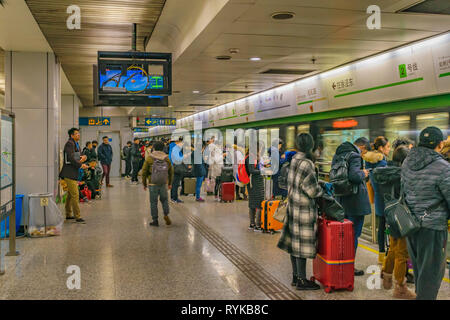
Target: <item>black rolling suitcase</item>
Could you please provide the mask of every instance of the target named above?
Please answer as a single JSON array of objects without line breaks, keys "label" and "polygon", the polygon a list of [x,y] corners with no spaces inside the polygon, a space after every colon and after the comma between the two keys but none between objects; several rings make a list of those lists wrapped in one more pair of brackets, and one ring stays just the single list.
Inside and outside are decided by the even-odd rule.
[{"label": "black rolling suitcase", "polygon": [[220,183],[234,182],[233,173],[233,167],[231,166],[224,166],[222,169],[220,179]]}]

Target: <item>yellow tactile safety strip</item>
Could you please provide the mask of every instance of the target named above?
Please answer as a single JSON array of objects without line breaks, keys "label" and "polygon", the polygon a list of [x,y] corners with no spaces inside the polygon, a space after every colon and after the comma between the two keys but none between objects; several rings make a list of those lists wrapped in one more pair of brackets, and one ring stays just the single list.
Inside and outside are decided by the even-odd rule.
[{"label": "yellow tactile safety strip", "polygon": [[263,269],[259,264],[254,261],[225,238],[205,224],[199,218],[192,214],[187,210],[182,211],[190,224],[197,230],[234,265],[245,274],[246,277],[250,280],[266,295],[272,300],[301,300],[301,298],[282,283],[275,278],[268,272]]},{"label": "yellow tactile safety strip", "polygon": [[[360,244],[358,244],[358,247],[360,247],[364,249],[374,253],[378,255],[379,253],[380,252],[376,250],[364,245]],[[450,283],[450,279],[446,278],[443,278],[443,281]]]}]

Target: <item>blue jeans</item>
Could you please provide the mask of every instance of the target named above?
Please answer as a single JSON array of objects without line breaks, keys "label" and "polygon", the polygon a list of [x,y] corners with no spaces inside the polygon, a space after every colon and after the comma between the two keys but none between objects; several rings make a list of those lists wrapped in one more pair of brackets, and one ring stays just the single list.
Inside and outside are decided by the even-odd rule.
[{"label": "blue jeans", "polygon": [[361,235],[364,223],[364,220],[365,216],[348,216],[347,219],[353,222],[353,226],[355,239],[355,255],[356,257],[356,252],[358,245],[358,239]]},{"label": "blue jeans", "polygon": [[199,199],[200,197],[201,188],[204,178],[204,176],[200,176],[202,177],[196,177],[196,199]]}]

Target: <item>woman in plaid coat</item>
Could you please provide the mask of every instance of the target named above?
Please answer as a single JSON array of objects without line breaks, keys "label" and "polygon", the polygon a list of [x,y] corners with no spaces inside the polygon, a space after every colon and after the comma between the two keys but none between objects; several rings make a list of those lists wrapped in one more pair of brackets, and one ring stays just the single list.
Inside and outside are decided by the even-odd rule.
[{"label": "woman in plaid coat", "polygon": [[318,182],[314,163],[311,160],[313,159],[312,150],[314,143],[312,136],[307,133],[302,133],[296,138],[298,152],[292,159],[290,166],[288,177],[288,210],[280,239],[277,246],[291,255],[291,259],[293,270],[293,280],[292,285],[297,287],[298,290],[315,290],[320,289],[320,286],[313,282],[306,279],[306,259],[313,259],[316,257],[317,239],[317,208],[315,202],[315,198],[320,197],[323,191]]}]

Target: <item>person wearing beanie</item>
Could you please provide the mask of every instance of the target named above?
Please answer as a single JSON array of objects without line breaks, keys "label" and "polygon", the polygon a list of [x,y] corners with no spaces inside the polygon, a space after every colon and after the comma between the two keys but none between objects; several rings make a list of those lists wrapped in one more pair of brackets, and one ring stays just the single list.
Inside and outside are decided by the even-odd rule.
[{"label": "person wearing beanie", "polygon": [[444,139],[442,131],[435,127],[427,127],[420,134],[418,146],[412,149],[402,165],[401,176],[401,183],[408,208],[421,222],[421,228],[407,238],[408,249],[413,265],[417,300],[436,300],[445,272],[445,258],[448,233],[447,221],[450,216],[450,165],[440,153],[444,145]]}]

